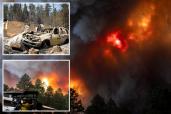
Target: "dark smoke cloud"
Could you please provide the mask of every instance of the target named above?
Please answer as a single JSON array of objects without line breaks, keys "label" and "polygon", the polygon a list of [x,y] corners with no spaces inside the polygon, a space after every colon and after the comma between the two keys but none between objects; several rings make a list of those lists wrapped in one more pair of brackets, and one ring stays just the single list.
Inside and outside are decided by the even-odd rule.
[{"label": "dark smoke cloud", "polygon": [[117,26],[122,26],[124,20],[125,20],[130,9],[134,8],[135,4],[136,4],[136,0],[125,0],[124,2],[117,0],[113,0],[97,1],[99,0],[93,1],[90,0],[85,2],[83,1],[76,4],[80,4],[80,6],[78,6],[73,10],[78,12],[74,13],[74,14],[76,18],[78,14],[79,15],[72,32],[78,36],[85,42],[91,41],[94,40],[100,35],[104,34],[106,30],[107,30],[110,28],[114,28]]},{"label": "dark smoke cloud", "polygon": [[[111,59],[106,60],[103,56],[101,52],[103,47],[98,41],[105,38],[103,36],[106,32],[114,30],[118,28],[122,28],[124,29],[126,21],[128,15],[133,12],[134,6],[143,2],[149,2],[145,0],[136,1],[130,0],[125,1],[115,0],[107,0],[105,1],[96,1],[92,4],[88,6],[84,6],[77,8],[77,12],[74,12],[75,17],[73,29],[73,34],[77,35],[84,42],[87,44],[78,47],[77,53],[73,59],[72,64],[76,68],[81,79],[84,80],[85,84],[90,92],[93,94],[100,94],[106,98],[113,97],[116,101],[118,105],[125,105],[135,112],[137,112],[143,108],[148,92],[153,88],[157,86],[162,87],[166,87],[171,84],[171,77],[170,79],[171,71],[169,70],[171,67],[171,62],[169,58],[171,57],[170,50],[171,49],[169,41],[171,43],[169,29],[170,31],[170,7],[171,2],[165,1],[153,1],[156,5],[156,13],[152,20],[152,25],[153,33],[151,37],[152,40],[145,43],[140,46],[136,44],[129,44],[130,48],[127,53],[126,51],[127,57],[123,59],[121,54],[117,53],[113,50],[113,53],[116,57],[118,63],[112,64],[112,62],[109,64],[105,63]],[[84,62],[77,62],[81,59]]]}]

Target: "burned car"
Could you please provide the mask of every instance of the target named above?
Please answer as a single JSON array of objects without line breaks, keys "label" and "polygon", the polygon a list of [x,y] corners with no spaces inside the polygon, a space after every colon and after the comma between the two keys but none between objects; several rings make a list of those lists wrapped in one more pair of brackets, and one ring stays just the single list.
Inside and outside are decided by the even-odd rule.
[{"label": "burned car", "polygon": [[62,27],[55,27],[53,28],[49,28],[42,30],[44,31],[38,32],[32,32],[34,31],[30,32],[24,33],[22,38],[21,40],[21,44],[25,46],[25,47],[32,48],[44,48],[57,45],[61,45],[69,42],[69,38],[68,31],[66,28]]}]

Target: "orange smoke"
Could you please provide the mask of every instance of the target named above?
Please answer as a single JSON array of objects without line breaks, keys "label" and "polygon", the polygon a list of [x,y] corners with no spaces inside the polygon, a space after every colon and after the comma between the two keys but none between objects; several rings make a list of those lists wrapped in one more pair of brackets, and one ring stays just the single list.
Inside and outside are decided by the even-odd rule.
[{"label": "orange smoke", "polygon": [[127,24],[128,24],[129,29],[130,33],[129,32],[128,38],[135,41],[141,41],[145,40],[151,35],[152,31],[151,27],[150,24],[151,26],[152,17],[154,16],[155,12],[155,6],[152,2],[150,3],[151,2],[146,3],[148,2],[144,2],[137,5],[137,6],[133,11],[129,17],[128,20]]},{"label": "orange smoke", "polygon": [[70,88],[72,88],[76,90],[81,97],[84,97],[88,95],[89,93],[87,88],[84,82],[81,78],[78,77],[80,77],[76,72],[72,71],[71,72],[71,77],[70,84]]},{"label": "orange smoke", "polygon": [[76,70],[71,69],[71,73],[70,88],[72,88],[76,90],[76,91],[79,95],[79,97],[82,101],[83,105],[87,105],[89,101],[90,97],[90,93],[85,83],[81,77],[77,72],[74,71]]}]

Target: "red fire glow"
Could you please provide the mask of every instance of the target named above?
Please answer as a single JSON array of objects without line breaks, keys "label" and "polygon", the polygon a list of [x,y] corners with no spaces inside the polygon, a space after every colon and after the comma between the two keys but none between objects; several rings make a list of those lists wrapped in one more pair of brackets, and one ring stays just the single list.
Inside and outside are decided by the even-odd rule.
[{"label": "red fire glow", "polygon": [[127,50],[127,46],[126,41],[122,38],[120,33],[118,32],[115,32],[111,33],[111,34],[107,36],[107,43],[108,43],[117,48],[121,50],[122,51],[126,51]]}]

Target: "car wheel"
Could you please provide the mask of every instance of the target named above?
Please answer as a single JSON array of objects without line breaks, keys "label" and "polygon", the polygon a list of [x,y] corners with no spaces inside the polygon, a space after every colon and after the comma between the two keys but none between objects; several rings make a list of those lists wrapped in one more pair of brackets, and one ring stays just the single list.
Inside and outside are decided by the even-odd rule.
[{"label": "car wheel", "polygon": [[48,40],[46,40],[42,42],[41,48],[46,48],[50,47],[50,41]]},{"label": "car wheel", "polygon": [[64,41],[64,45],[65,44],[69,43],[69,39],[67,39]]}]

